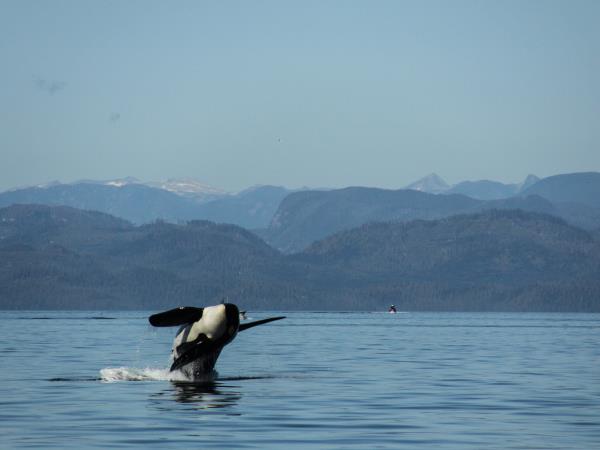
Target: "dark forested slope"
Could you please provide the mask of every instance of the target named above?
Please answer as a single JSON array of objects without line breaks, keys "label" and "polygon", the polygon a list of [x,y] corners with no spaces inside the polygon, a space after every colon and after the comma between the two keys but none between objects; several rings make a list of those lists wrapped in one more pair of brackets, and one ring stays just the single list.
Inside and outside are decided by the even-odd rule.
[{"label": "dark forested slope", "polygon": [[[406,307],[415,308],[425,298],[437,305],[436,309],[498,309],[503,310],[537,308],[544,304],[550,309],[586,309],[590,301],[598,302],[600,271],[600,246],[591,233],[578,229],[555,217],[516,210],[494,210],[474,215],[461,215],[433,221],[418,220],[407,223],[375,223],[337,234],[314,244],[305,251],[292,257],[314,266],[322,266],[337,273],[337,289],[341,292],[348,286],[358,285],[367,298],[380,296],[396,303],[406,302]],[[587,290],[597,292],[585,298],[581,297]],[[548,298],[540,298],[541,292],[548,293]],[[327,285],[331,281],[321,280]]]},{"label": "dark forested slope", "polygon": [[392,190],[358,187],[326,191],[307,191],[290,194],[283,200],[266,233],[263,235],[270,244],[288,253],[301,250],[313,242],[342,230],[349,229],[371,221],[384,221],[395,220],[406,221],[418,218],[432,219],[467,211],[477,206],[481,202],[462,195],[441,196],[412,190]]},{"label": "dark forested slope", "polygon": [[[374,221],[381,222],[390,221],[405,222],[417,219],[437,219],[458,214],[471,213],[495,209],[517,209],[560,216],[561,212],[548,200],[536,195],[523,196],[494,200],[478,200],[462,195],[437,195],[411,190],[389,190],[357,187],[328,191],[307,191],[290,194],[283,200],[268,229],[258,233],[270,244],[286,253],[298,252],[304,249],[313,242],[331,235],[337,232],[350,229]],[[580,211],[572,211],[566,219],[579,226],[588,225],[592,228],[596,225],[592,216],[580,221]]]},{"label": "dark forested slope", "polygon": [[167,308],[184,304],[198,305],[214,303],[225,297],[250,309],[383,309],[388,302],[413,310],[533,310],[600,311],[600,243],[595,235],[548,215],[513,210],[485,212],[433,220],[418,220],[405,223],[373,223],[339,233],[312,245],[301,254],[283,255],[250,232],[236,226],[196,220],[185,224],[154,223],[138,227],[105,214],[64,207],[23,205],[0,209],[0,309],[96,309],[109,308],[132,309]]},{"label": "dark forested slope", "polygon": [[9,309],[22,308],[121,308],[126,309],[165,306],[176,304],[218,301],[222,296],[235,295],[254,299],[257,305],[267,296],[278,298],[270,292],[279,287],[279,280],[269,278],[278,273],[277,266],[280,254],[250,232],[232,225],[217,225],[210,222],[194,221],[184,225],[176,225],[162,222],[136,227],[126,222],[101,213],[82,211],[67,207],[51,207],[36,205],[17,205],[0,210],[0,307]]}]

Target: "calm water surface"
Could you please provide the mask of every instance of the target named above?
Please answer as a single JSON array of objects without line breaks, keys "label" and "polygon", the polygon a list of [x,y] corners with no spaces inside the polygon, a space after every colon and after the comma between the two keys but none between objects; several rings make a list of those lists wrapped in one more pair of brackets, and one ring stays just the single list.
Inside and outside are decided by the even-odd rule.
[{"label": "calm water surface", "polygon": [[[183,447],[206,448],[295,448],[587,449],[600,448],[600,314],[349,313],[288,313],[288,319],[243,332],[224,350],[217,364],[219,376],[213,383],[193,384],[168,379],[170,345],[176,329],[154,329],[147,324],[145,312],[0,312],[0,434],[3,448]],[[259,319],[273,314],[253,313],[249,319]]]}]

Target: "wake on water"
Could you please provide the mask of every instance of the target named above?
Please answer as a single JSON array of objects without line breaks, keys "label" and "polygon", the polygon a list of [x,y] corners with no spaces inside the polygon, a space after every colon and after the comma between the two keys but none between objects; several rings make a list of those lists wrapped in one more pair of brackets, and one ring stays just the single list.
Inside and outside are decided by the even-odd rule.
[{"label": "wake on water", "polygon": [[[218,371],[214,371],[201,379],[196,378],[192,380],[179,371],[170,372],[169,369],[151,368],[142,368],[117,367],[113,368],[105,368],[100,370],[100,379],[91,379],[107,383],[127,381],[170,381],[178,383],[193,383],[197,384],[210,383],[220,381],[231,381],[258,380],[276,378],[276,376],[267,374],[219,377]],[[287,378],[298,378],[298,375],[288,375]],[[66,379],[53,379],[53,381],[66,381]]]},{"label": "wake on water", "polygon": [[[106,382],[133,381],[175,381],[186,382],[199,380],[191,380],[179,371],[169,371],[169,369],[151,368],[140,368],[116,367],[114,368],[104,368],[100,370],[101,381]],[[218,374],[214,370],[212,374],[207,374],[206,379],[201,381],[213,381]]]}]

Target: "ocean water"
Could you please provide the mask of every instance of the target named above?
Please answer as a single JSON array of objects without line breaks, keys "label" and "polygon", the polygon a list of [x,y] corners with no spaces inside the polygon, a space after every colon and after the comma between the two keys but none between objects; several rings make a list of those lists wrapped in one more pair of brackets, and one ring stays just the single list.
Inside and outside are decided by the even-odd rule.
[{"label": "ocean water", "polygon": [[[600,314],[403,313],[287,313],[287,319],[242,332],[223,352],[217,364],[218,375],[212,382],[189,383],[168,372],[170,348],[175,329],[157,329],[147,325],[148,312],[0,312],[0,432],[2,448],[248,448],[539,449],[600,449]],[[274,313],[249,313],[250,319],[262,319]]]}]

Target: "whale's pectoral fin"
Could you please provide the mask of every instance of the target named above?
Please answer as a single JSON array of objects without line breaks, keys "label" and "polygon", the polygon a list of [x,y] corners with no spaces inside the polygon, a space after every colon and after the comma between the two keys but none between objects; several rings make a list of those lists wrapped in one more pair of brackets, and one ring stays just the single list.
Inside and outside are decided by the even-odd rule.
[{"label": "whale's pectoral fin", "polygon": [[239,325],[238,331],[243,331],[252,327],[268,323],[273,321],[280,320],[286,318],[285,316],[280,316],[278,317],[274,317],[256,321],[242,324]]},{"label": "whale's pectoral fin", "polygon": [[[211,353],[218,349],[218,347],[213,341],[207,340],[208,341],[199,342],[185,348],[185,352],[175,359],[170,368],[170,372],[176,370],[195,360],[201,356],[206,354]],[[178,349],[182,347],[180,346]]]},{"label": "whale's pectoral fin", "polygon": [[150,324],[157,327],[166,327],[183,325],[197,321],[202,317],[203,308],[191,307],[187,306],[173,309],[160,313],[155,314],[149,317]]},{"label": "whale's pectoral fin", "polygon": [[205,334],[201,333],[200,333],[198,337],[194,340],[193,341],[185,342],[176,347],[176,352],[179,356],[184,354],[196,346],[200,345],[200,344],[208,342],[209,340]]}]

